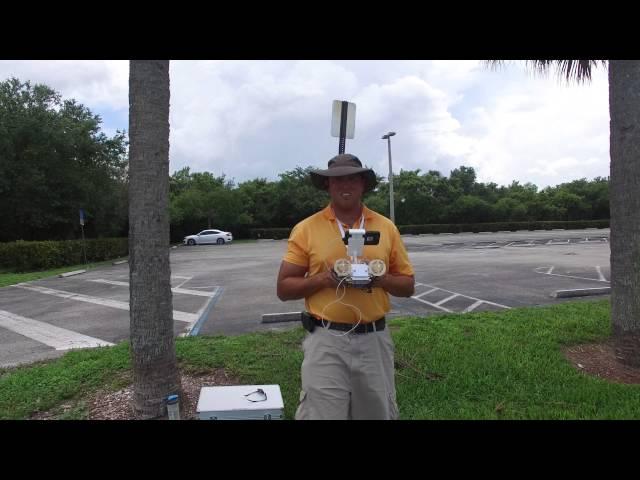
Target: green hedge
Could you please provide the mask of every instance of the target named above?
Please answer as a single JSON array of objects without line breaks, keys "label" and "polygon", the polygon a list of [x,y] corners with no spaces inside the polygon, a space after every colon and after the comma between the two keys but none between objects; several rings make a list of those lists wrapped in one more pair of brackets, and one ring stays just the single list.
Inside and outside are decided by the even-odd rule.
[{"label": "green hedge", "polygon": [[[398,227],[401,234],[435,234],[439,233],[484,232],[512,231],[527,230],[577,229],[594,228],[609,228],[609,219],[604,220],[564,221],[513,222],[478,223],[470,224],[439,224],[417,225],[402,225]],[[251,229],[250,234],[252,239],[288,239],[291,229],[289,228],[263,228],[261,229]]]},{"label": "green hedge", "polygon": [[[23,272],[43,270],[84,263],[83,244],[81,240],[72,240],[68,241],[20,241],[4,243],[0,243],[0,267],[10,269],[16,272]],[[86,257],[88,262],[103,261],[128,255],[128,238],[104,238],[86,240]]]},{"label": "green hedge", "polygon": [[259,229],[250,229],[250,235],[252,239],[288,239],[292,228],[261,228]]}]

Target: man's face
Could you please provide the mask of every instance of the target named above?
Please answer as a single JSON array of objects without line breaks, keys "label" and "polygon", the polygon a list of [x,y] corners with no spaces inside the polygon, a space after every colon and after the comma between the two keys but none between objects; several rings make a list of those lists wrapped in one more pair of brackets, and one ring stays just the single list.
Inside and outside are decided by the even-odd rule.
[{"label": "man's face", "polygon": [[337,177],[329,177],[328,191],[332,200],[333,204],[340,208],[349,209],[354,208],[359,205],[365,189],[366,183],[364,176],[359,173],[350,175]]}]

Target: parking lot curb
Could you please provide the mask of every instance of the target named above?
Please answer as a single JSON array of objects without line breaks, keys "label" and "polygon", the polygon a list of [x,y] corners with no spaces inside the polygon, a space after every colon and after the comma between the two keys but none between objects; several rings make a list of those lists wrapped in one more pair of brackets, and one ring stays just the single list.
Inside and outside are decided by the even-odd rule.
[{"label": "parking lot curb", "polygon": [[599,287],[595,288],[576,289],[568,290],[558,290],[551,295],[552,297],[559,298],[565,298],[594,295],[607,294],[611,293],[611,287]]},{"label": "parking lot curb", "polygon": [[263,313],[261,323],[272,323],[287,322],[300,321],[301,317],[301,312],[288,312],[284,313],[280,313],[264,314]]},{"label": "parking lot curb", "polygon": [[80,274],[84,273],[88,270],[83,269],[82,270],[78,270],[64,273],[58,275],[58,277],[62,278]]},{"label": "parking lot curb", "polygon": [[224,288],[219,286],[215,294],[211,297],[208,303],[203,310],[198,319],[191,327],[186,333],[185,336],[197,336],[199,333],[201,328],[208,316],[211,310],[217,302],[223,292]]}]

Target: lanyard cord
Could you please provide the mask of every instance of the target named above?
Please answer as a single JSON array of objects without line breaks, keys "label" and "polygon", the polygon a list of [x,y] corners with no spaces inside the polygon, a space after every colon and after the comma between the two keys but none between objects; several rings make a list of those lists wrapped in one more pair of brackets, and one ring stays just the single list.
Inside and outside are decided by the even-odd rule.
[{"label": "lanyard cord", "polygon": [[[345,232],[342,225],[342,222],[336,217],[337,222],[342,238],[344,238],[345,234]],[[359,229],[363,229],[364,227],[364,213],[361,217],[361,219]]]},{"label": "lanyard cord", "polygon": [[[333,212],[336,219],[341,236],[343,240],[345,236],[345,232],[343,228],[341,220],[336,216],[335,215],[335,211]],[[365,220],[364,216],[364,212],[363,212],[360,220],[360,224],[359,229],[363,229],[364,227]],[[345,247],[348,252],[348,248],[346,244]]]},{"label": "lanyard cord", "polygon": [[[342,302],[342,300],[346,294],[346,288],[343,286],[344,291],[341,297],[325,305],[320,315],[322,324],[326,328],[325,322],[327,322],[324,317],[324,312],[328,306],[335,303],[339,303],[356,310],[359,316],[358,322],[354,325],[352,329],[341,334],[336,335],[327,329],[327,331],[330,335],[339,337],[344,336],[352,332],[362,321],[362,312],[356,306]],[[342,226],[342,223],[335,214],[335,210],[333,212],[341,234],[341,239],[345,238],[345,232]],[[365,219],[363,211],[360,221],[360,229],[364,228]],[[340,281],[336,289],[336,297],[338,296],[338,292],[342,284],[346,279],[346,277]],[[348,250],[347,244],[345,247]],[[329,320],[328,323],[332,323]]]}]

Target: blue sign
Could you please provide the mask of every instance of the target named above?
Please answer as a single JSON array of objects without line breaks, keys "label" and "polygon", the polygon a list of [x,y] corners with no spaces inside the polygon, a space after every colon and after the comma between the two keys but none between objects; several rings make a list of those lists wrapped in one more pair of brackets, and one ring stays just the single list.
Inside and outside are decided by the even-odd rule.
[{"label": "blue sign", "polygon": [[85,218],[85,213],[83,209],[81,209],[79,210],[80,218],[80,225],[83,226],[84,226]]}]

